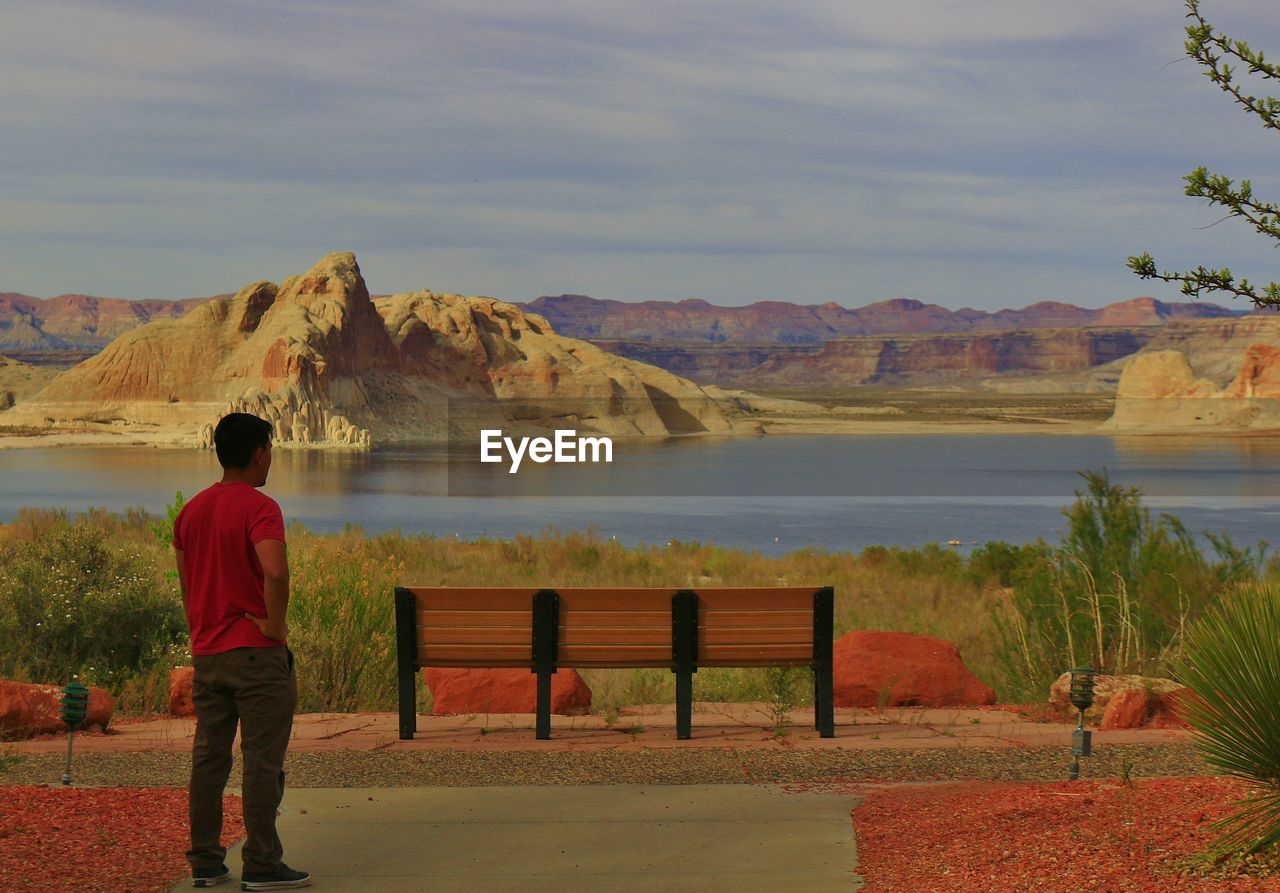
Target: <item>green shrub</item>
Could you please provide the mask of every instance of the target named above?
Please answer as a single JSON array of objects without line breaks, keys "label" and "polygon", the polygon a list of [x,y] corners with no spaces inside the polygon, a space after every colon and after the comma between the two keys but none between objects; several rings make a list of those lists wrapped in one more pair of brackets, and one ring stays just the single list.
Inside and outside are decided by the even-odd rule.
[{"label": "green shrub", "polygon": [[32,529],[30,536],[8,542],[0,550],[0,635],[6,646],[0,652],[0,676],[53,684],[76,678],[109,688],[159,662],[172,648],[185,642],[185,620],[179,600],[159,577],[153,564],[135,548],[110,543],[103,528],[87,518],[70,525],[64,517]]},{"label": "green shrub", "polygon": [[1075,503],[1063,511],[1069,526],[1058,547],[1023,564],[1009,600],[995,616],[1006,691],[1023,699],[1041,700],[1053,678],[1069,667],[1089,663],[1100,672],[1156,674],[1167,672],[1169,660],[1176,655],[1185,625],[1238,583],[1257,578],[1264,550],[1238,549],[1226,535],[1207,535],[1213,555],[1206,557],[1179,519],[1165,514],[1153,522],[1137,488],[1112,484],[1105,472],[1085,472],[1086,492],[1077,491]]},{"label": "green shrub", "polygon": [[1035,572],[1036,568],[1051,556],[1052,548],[1041,539],[1033,543],[1014,545],[1001,541],[989,541],[972,550],[967,563],[966,577],[976,585],[991,583],[1007,588],[1024,581]]},{"label": "green shrub", "polygon": [[1183,701],[1182,711],[1195,730],[1197,744],[1206,762],[1257,787],[1255,794],[1239,804],[1241,810],[1216,824],[1222,833],[1215,846],[1223,853],[1255,853],[1280,844],[1280,586],[1269,584],[1243,587],[1191,625],[1177,669],[1179,677],[1195,694]]}]

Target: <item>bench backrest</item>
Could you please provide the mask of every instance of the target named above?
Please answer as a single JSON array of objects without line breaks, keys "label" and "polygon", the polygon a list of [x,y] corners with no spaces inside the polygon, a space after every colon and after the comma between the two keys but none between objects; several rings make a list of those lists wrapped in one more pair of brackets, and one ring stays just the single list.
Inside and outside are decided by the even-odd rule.
[{"label": "bench backrest", "polygon": [[[418,667],[530,667],[533,661],[534,588],[487,588],[409,587],[415,606]],[[697,667],[808,666],[814,662],[815,596],[820,587],[694,588],[697,606]],[[671,667],[673,659],[673,598],[678,588],[558,588],[558,667]]]}]

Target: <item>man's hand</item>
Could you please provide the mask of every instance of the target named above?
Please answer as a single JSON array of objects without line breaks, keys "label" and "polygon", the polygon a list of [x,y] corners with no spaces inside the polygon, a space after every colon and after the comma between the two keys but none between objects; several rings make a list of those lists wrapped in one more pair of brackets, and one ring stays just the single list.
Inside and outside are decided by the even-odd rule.
[{"label": "man's hand", "polygon": [[267,617],[261,617],[246,613],[244,616],[255,624],[263,635],[268,638],[284,642],[287,638],[287,625],[283,622],[276,623]]}]

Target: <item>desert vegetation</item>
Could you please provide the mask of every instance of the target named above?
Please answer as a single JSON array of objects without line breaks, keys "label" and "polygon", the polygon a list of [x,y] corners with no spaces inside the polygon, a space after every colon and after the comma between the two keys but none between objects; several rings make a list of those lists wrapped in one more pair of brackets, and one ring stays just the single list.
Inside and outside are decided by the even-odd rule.
[{"label": "desert vegetation", "polygon": [[[1263,545],[1240,549],[1225,536],[1207,534],[1204,549],[1175,517],[1150,518],[1137,492],[1091,472],[1066,514],[1069,528],[1059,544],[987,542],[967,555],[943,546],[866,548],[860,553],[802,549],[778,558],[691,541],[629,547],[591,533],[548,530],[507,540],[468,541],[398,533],[367,534],[354,526],[336,534],[315,534],[295,524],[288,530],[292,571],[291,646],[299,656],[301,710],[391,710],[395,703],[393,588],[400,581],[416,585],[665,586],[832,584],[836,591],[836,635],[855,629],[886,629],[936,636],[956,643],[970,668],[1006,701],[1041,701],[1053,676],[1086,661],[1107,672],[1170,673],[1189,624],[1240,584],[1277,579],[1280,563],[1265,561]],[[77,516],[50,510],[26,509],[0,532],[0,677],[61,684],[73,677],[113,690],[125,712],[144,714],[163,709],[169,669],[190,661],[168,537],[177,502],[163,519],[135,509],[119,515],[92,510]],[[715,669],[695,676],[696,700],[804,703],[810,693],[802,672]],[[672,701],[672,674],[657,670],[603,670],[584,673],[595,694],[595,708],[607,715],[622,705]]]}]

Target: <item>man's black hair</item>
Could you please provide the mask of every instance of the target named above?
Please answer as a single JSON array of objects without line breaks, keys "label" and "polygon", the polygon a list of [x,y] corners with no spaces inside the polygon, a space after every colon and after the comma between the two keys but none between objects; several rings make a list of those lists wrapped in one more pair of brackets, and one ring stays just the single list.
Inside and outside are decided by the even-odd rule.
[{"label": "man's black hair", "polygon": [[225,469],[243,470],[248,466],[256,449],[270,446],[273,433],[272,424],[252,414],[235,412],[226,415],[218,422],[213,435],[216,454],[220,464]]}]

